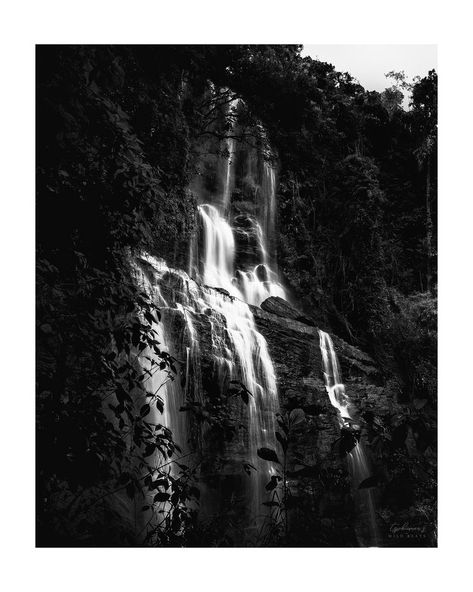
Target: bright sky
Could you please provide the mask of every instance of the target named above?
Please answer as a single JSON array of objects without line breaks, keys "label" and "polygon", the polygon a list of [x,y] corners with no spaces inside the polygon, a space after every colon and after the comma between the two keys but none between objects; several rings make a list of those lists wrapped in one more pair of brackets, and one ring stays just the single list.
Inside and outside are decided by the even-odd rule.
[{"label": "bright sky", "polygon": [[409,82],[414,76],[425,76],[430,69],[437,69],[437,45],[431,45],[330,45],[309,45],[305,45],[301,55],[318,59],[322,61],[331,63],[337,71],[348,72],[357,79],[365,89],[382,91],[387,87],[393,85],[392,81],[385,78],[384,74],[390,71],[404,71]]}]

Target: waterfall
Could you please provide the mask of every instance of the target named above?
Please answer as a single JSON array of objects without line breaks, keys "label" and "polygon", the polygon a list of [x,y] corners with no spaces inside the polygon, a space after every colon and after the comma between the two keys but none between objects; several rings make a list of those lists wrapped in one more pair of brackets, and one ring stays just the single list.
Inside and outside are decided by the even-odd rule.
[{"label": "waterfall", "polygon": [[240,289],[233,276],[233,266],[235,255],[235,244],[231,227],[221,215],[217,208],[208,204],[203,204],[198,209],[203,222],[204,242],[203,265],[203,279],[205,284],[225,290],[228,295],[213,291],[208,292],[205,301],[214,310],[219,312],[225,319],[226,332],[231,344],[230,350],[231,360],[227,360],[230,372],[230,379],[239,379],[253,395],[249,400],[249,432],[248,436],[249,450],[249,460],[259,473],[251,478],[257,482],[252,489],[252,506],[255,515],[262,514],[263,488],[275,471],[273,464],[260,460],[256,453],[257,449],[263,447],[275,448],[275,414],[279,411],[275,374],[265,339],[256,329],[253,315],[247,303],[255,303],[257,299],[264,299],[269,292],[263,281],[256,278],[253,285],[242,283]]},{"label": "waterfall", "polygon": [[[266,485],[276,472],[275,464],[259,458],[256,451],[260,448],[276,448],[276,414],[279,410],[275,373],[265,338],[257,331],[250,305],[258,305],[270,295],[286,296],[270,263],[268,236],[273,232],[275,215],[275,171],[265,164],[261,182],[257,215],[251,217],[250,235],[255,238],[255,248],[250,251],[255,265],[236,270],[237,247],[231,214],[231,188],[234,183],[232,159],[235,155],[234,141],[228,141],[227,167],[220,167],[222,193],[213,199],[213,203],[201,202],[198,208],[199,234],[191,246],[191,257],[198,258],[195,281],[184,271],[171,268],[162,260],[143,254],[138,264],[147,291],[152,294],[161,311],[161,321],[157,329],[161,346],[178,360],[182,380],[172,380],[162,371],[156,373],[150,383],[154,393],[157,389],[164,402],[163,415],[152,419],[169,427],[176,442],[185,454],[191,452],[190,427],[185,413],[178,411],[188,399],[202,401],[203,382],[210,379],[220,393],[228,391],[232,380],[241,382],[251,394],[245,407],[242,402],[241,421],[244,429],[226,456],[230,458],[216,479],[228,474],[233,478],[235,471],[241,472],[240,492],[245,501],[246,528],[255,533],[259,530],[269,512],[262,504],[267,498]],[[248,476],[242,469],[247,462],[254,468]],[[211,510],[212,503],[206,503],[204,494],[201,506]],[[200,375],[202,364],[208,369],[205,376]],[[202,487],[211,496],[210,488],[202,481]]]},{"label": "waterfall", "polygon": [[276,208],[276,176],[275,169],[266,162],[264,162],[262,189],[262,199],[263,219],[265,226],[264,233],[269,243],[273,238],[275,230]]},{"label": "waterfall", "polygon": [[232,182],[234,165],[235,155],[235,138],[226,138],[226,146],[228,154],[228,158],[226,164],[225,181],[224,186],[223,197],[222,202],[224,211],[228,209],[230,203],[231,191],[231,186]]},{"label": "waterfall", "polygon": [[234,239],[232,230],[229,224],[220,214],[216,207],[209,204],[202,204],[198,209],[203,224],[204,244],[203,267],[202,279],[205,284],[211,287],[218,287],[226,290],[232,295],[242,299],[242,296],[232,281],[235,247]]},{"label": "waterfall", "polygon": [[350,402],[345,393],[345,387],[341,380],[341,375],[337,356],[335,352],[331,338],[329,334],[319,330],[320,346],[322,357],[324,372],[324,376],[326,388],[331,403],[339,412],[339,422],[341,428],[347,428],[350,424],[351,417],[348,409]]},{"label": "waterfall", "polygon": [[[226,137],[224,141],[226,150],[228,154],[225,163],[224,183],[222,195],[222,207],[224,212],[228,210],[230,204],[232,184],[234,176],[235,154],[236,143],[234,137]],[[228,105],[227,117],[230,123],[230,134],[233,134],[236,116],[239,103],[239,99],[233,98]]]},{"label": "waterfall", "polygon": [[255,203],[256,215],[242,218],[246,227],[238,229],[238,235],[246,240],[247,260],[244,265],[236,270],[236,280],[245,301],[253,305],[258,306],[270,296],[277,296],[286,299],[286,294],[278,276],[274,251],[274,239],[276,212],[276,183],[275,170],[264,160],[262,170],[261,180],[255,191]]},{"label": "waterfall", "polygon": [[279,296],[285,299],[285,291],[279,282],[276,274],[269,266],[265,239],[260,223],[255,224],[259,250],[262,261],[253,268],[245,271],[237,270],[234,278],[235,243],[232,228],[215,206],[208,204],[202,204],[197,208],[202,221],[204,238],[204,249],[202,279],[205,284],[211,287],[216,287],[226,290],[230,295],[258,307],[268,296]]},{"label": "waterfall", "polygon": [[371,488],[365,488],[359,489],[360,484],[371,475],[369,464],[364,447],[359,437],[359,427],[354,423],[352,415],[353,407],[350,400],[345,391],[338,360],[330,335],[319,329],[319,341],[323,365],[325,385],[331,403],[338,411],[338,420],[342,433],[350,436],[351,442],[347,448],[351,448],[347,453],[348,464],[354,490],[354,498],[358,509],[359,521],[357,533],[361,543],[365,546],[379,546],[380,540],[376,516],[373,492]]},{"label": "waterfall", "polygon": [[[188,398],[200,400],[202,383],[198,376],[202,362],[201,350],[209,345],[201,342],[196,327],[204,323],[210,325],[210,351],[207,355],[211,358],[214,367],[213,376],[220,390],[228,389],[231,380],[241,381],[252,394],[244,411],[246,431],[234,460],[241,463],[240,470],[245,480],[246,500],[245,504],[251,514],[250,525],[258,525],[264,509],[265,494],[264,487],[275,472],[275,465],[257,457],[258,448],[265,447],[275,449],[275,415],[278,410],[276,379],[274,370],[264,337],[256,330],[253,315],[247,303],[233,295],[198,284],[184,272],[170,268],[162,261],[149,256],[143,256],[141,261],[147,263],[154,271],[154,281],[148,284],[148,290],[154,288],[154,293],[158,295],[162,318],[158,328],[158,338],[163,349],[169,352],[179,360],[181,373],[185,375],[183,381],[169,379],[164,371],[159,371],[153,376],[150,386],[153,392],[158,391],[164,403],[164,412],[160,417],[157,411],[152,419],[169,427],[176,442],[185,454],[189,452],[189,438],[186,414],[178,411]],[[226,258],[217,258],[221,266],[213,270],[217,277],[225,279]],[[249,476],[243,473],[243,462],[252,464],[257,470]],[[219,237],[225,241],[225,232]],[[166,292],[165,299],[160,292]]]},{"label": "waterfall", "polygon": [[[152,390],[159,392],[164,404],[164,413],[155,412],[155,421],[169,427],[183,454],[224,457],[220,465],[207,466],[201,475],[201,516],[227,512],[230,507],[239,506],[245,530],[257,534],[269,512],[263,503],[267,498],[265,487],[277,470],[277,465],[257,457],[258,448],[276,449],[276,414],[279,410],[276,376],[266,341],[256,328],[251,306],[258,306],[269,296],[285,297],[285,290],[279,281],[273,247],[276,217],[276,172],[266,161],[258,168],[251,158],[246,177],[246,200],[239,201],[241,179],[235,173],[236,148],[233,140],[227,142],[226,166],[217,166],[219,191],[213,196],[206,192],[198,193],[198,232],[190,247],[192,277],[183,271],[171,268],[165,261],[143,254],[137,266],[147,290],[161,310],[161,321],[157,327],[161,347],[177,360],[180,376],[173,380],[163,371],[156,372],[151,381]],[[330,334],[319,331],[320,344],[326,388],[332,406],[336,408],[341,432],[353,443],[346,454],[360,520],[355,530],[362,545],[377,545],[379,540],[372,488],[357,488],[370,474],[369,463],[353,418],[354,410],[343,383],[339,364]],[[214,392],[223,394],[229,391],[232,381],[241,382],[251,394],[246,407],[242,402],[232,410],[244,429],[236,435],[235,441],[224,445],[222,450],[208,449],[204,431],[195,439],[186,413],[179,411],[189,400],[201,403]],[[224,485],[213,494],[212,487],[230,478],[232,497],[222,501],[226,494]],[[248,462],[255,469],[248,475],[241,470]],[[248,187],[253,188],[254,204],[248,201]],[[232,194],[232,188],[240,189]]]},{"label": "waterfall", "polygon": [[[161,311],[161,321],[156,328],[161,347],[175,358],[179,367],[179,376],[174,380],[163,370],[156,372],[150,381],[153,392],[158,391],[165,406],[162,414],[155,410],[154,422],[168,426],[183,454],[205,458],[222,456],[221,463],[211,461],[202,472],[199,485],[202,491],[200,516],[216,516],[238,506],[245,530],[257,534],[269,513],[263,502],[268,499],[265,487],[277,470],[276,464],[262,459],[256,454],[259,448],[276,449],[276,414],[279,410],[276,376],[265,338],[257,331],[251,306],[258,306],[269,296],[285,297],[285,291],[279,280],[273,247],[276,218],[276,172],[265,160],[258,168],[250,154],[247,176],[236,176],[237,151],[234,140],[227,140],[226,162],[217,167],[219,189],[214,196],[207,191],[198,192],[198,232],[190,246],[190,266],[193,276],[169,266],[165,261],[143,254],[137,264],[141,280]],[[327,393],[332,406],[337,409],[342,438],[346,437],[352,443],[346,451],[359,519],[355,529],[361,545],[377,545],[379,540],[372,488],[357,488],[370,474],[369,463],[353,417],[354,410],[343,383],[339,364],[330,334],[318,331]],[[233,381],[241,382],[251,394],[246,406],[241,402],[232,409],[243,430],[236,435],[234,442],[224,444],[222,450],[210,449],[203,430],[196,439],[186,414],[179,410],[189,401],[203,403],[206,397],[228,393]],[[225,478],[232,482],[230,499],[223,484]],[[249,464],[255,469],[248,475],[241,469]],[[241,183],[246,183],[245,198],[241,200]],[[253,191],[253,204],[248,200],[249,188]]]}]

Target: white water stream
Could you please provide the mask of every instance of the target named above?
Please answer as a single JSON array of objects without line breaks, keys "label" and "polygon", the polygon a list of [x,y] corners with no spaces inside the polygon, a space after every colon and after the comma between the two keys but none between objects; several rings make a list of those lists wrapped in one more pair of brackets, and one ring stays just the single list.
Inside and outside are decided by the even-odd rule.
[{"label": "white water stream", "polygon": [[[377,523],[373,493],[371,488],[358,489],[360,484],[371,475],[369,464],[363,445],[357,437],[353,436],[357,442],[347,454],[348,463],[354,489],[354,497],[358,507],[358,515],[361,522],[358,527],[358,536],[363,546],[379,546],[379,533]],[[330,335],[319,329],[319,340],[322,357],[326,389],[331,403],[338,411],[338,419],[341,430],[350,430],[359,428],[353,422],[353,418],[350,411],[352,405],[345,391],[345,386],[342,382],[341,372],[337,356]]]}]

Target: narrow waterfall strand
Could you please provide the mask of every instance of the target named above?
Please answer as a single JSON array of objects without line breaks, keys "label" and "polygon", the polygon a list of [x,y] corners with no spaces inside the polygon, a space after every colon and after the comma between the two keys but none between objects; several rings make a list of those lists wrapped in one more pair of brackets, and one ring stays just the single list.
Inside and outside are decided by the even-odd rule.
[{"label": "narrow waterfall strand", "polygon": [[[349,467],[352,478],[358,509],[360,516],[366,517],[368,533],[365,544],[379,546],[379,534],[372,490],[370,488],[358,490],[359,485],[370,476],[370,470],[364,447],[360,441],[356,438],[356,444],[347,454]],[[352,421],[350,411],[351,403],[345,391],[338,360],[330,335],[319,329],[319,343],[322,357],[325,385],[331,403],[338,411],[338,419],[341,430],[350,430]]]}]

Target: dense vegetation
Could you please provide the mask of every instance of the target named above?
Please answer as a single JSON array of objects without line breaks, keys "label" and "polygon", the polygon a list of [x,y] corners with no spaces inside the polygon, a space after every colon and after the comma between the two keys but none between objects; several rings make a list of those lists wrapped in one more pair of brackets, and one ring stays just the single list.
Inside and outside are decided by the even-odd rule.
[{"label": "dense vegetation", "polygon": [[[401,108],[403,77],[393,73],[394,85],[383,93],[365,91],[349,74],[336,72],[331,65],[301,57],[299,46],[57,46],[37,48],[37,372],[38,544],[107,544],[123,544],[119,531],[102,542],[103,526],[86,509],[99,503],[108,492],[123,488],[132,498],[139,485],[130,475],[131,457],[140,458],[149,441],[143,416],[133,409],[136,401],[146,404],[146,391],[134,365],[122,366],[131,348],[152,347],[172,375],[174,361],[154,343],[151,315],[159,314],[135,287],[129,259],[143,249],[184,267],[195,219],[195,201],[188,189],[204,141],[211,133],[217,105],[228,103],[229,91],[243,99],[243,115],[250,130],[262,121],[279,166],[278,202],[279,214],[278,254],[281,271],[295,301],[321,325],[372,354],[379,363],[393,396],[405,404],[405,413],[372,426],[381,459],[393,463],[394,481],[412,481],[404,508],[417,501],[434,520],[435,510],[436,370],[436,313],[437,77],[434,71],[411,84],[411,109]],[[162,544],[184,544],[182,524],[193,520],[187,503],[197,494],[188,477],[173,484],[174,506]],[[175,454],[171,436],[163,429],[160,434],[166,454]],[[114,392],[114,421],[104,412],[104,399]],[[222,91],[213,102],[208,100],[209,83]],[[137,438],[122,439],[132,427]],[[391,490],[382,492],[388,501]]]}]

